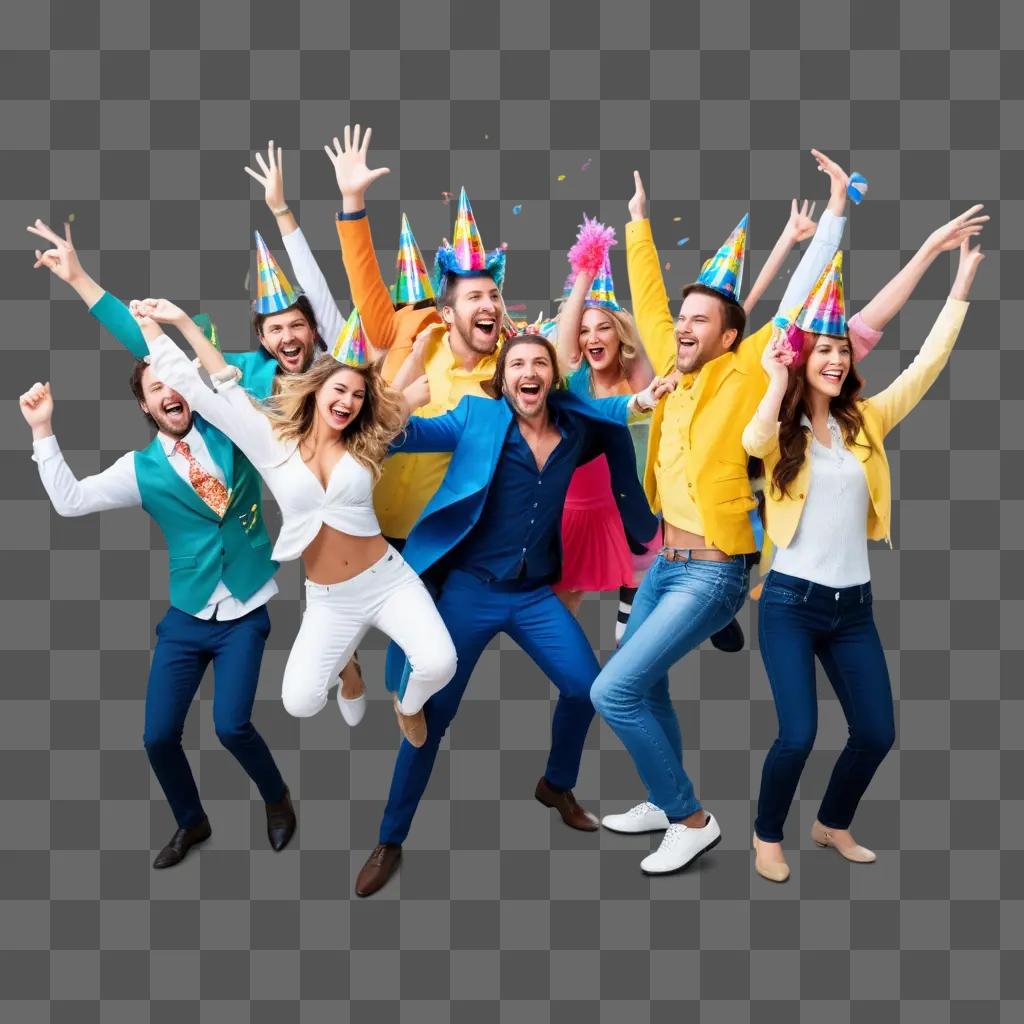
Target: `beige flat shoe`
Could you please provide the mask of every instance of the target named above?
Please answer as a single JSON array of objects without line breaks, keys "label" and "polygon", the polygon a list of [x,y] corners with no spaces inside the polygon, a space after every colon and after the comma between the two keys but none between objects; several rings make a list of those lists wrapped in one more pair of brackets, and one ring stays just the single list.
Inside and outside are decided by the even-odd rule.
[{"label": "beige flat shoe", "polygon": [[762,860],[761,855],[761,844],[755,833],[753,837],[753,848],[755,852],[755,871],[767,880],[780,883],[786,881],[790,876],[790,869],[785,860]]},{"label": "beige flat shoe", "polygon": [[423,746],[427,738],[427,727],[423,709],[412,715],[406,715],[401,712],[398,698],[396,694],[393,699],[394,707],[400,731],[405,739],[413,746],[418,748]]},{"label": "beige flat shoe", "polygon": [[815,844],[823,848],[833,848],[848,861],[855,863],[872,863],[876,861],[876,854],[871,850],[856,843],[849,831],[829,829],[816,820],[811,829],[810,837]]}]

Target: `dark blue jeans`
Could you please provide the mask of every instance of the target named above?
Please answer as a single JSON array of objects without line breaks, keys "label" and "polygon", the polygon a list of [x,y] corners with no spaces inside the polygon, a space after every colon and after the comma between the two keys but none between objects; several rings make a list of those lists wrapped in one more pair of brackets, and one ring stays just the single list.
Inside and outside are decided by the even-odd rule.
[{"label": "dark blue jeans", "polygon": [[158,639],[152,660],[146,696],[144,747],[179,827],[188,828],[202,821],[204,813],[197,787],[181,743],[185,719],[209,662],[213,661],[215,677],[213,716],[217,737],[253,780],[265,802],[278,802],[286,787],[269,749],[250,721],[258,682],[261,659],[270,628],[269,615],[265,604],[238,619],[227,621],[204,621],[171,607],[156,628]]},{"label": "dark blue jeans", "polygon": [[895,732],[890,682],[881,642],[873,619],[870,583],[836,590],[772,570],[766,578],[759,604],[759,643],[777,711],[779,734],[767,755],[763,768],[755,830],[761,840],[775,842],[783,840],[783,827],[805,763],[815,740],[817,721],[815,658],[821,663],[840,702],[849,727],[848,740],[837,761],[818,813],[820,823],[834,829],[848,829],[860,800],[894,741]]},{"label": "dark blue jeans", "polygon": [[545,772],[546,779],[558,789],[572,789],[576,783],[586,737],[594,714],[589,691],[600,667],[581,626],[547,585],[523,591],[484,582],[463,571],[450,572],[436,605],[459,655],[456,673],[449,683],[423,706],[429,737],[419,749],[401,741],[380,833],[380,843],[403,844],[430,777],[442,737],[455,716],[475,666],[489,641],[501,631],[510,636],[553,682],[560,692],[553,717],[551,748]]}]

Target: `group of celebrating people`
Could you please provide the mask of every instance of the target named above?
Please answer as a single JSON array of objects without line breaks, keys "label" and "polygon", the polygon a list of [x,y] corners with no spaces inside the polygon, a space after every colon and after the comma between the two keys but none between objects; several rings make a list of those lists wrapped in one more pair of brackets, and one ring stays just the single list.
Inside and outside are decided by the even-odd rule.
[{"label": "group of celebrating people", "polygon": [[[366,163],[371,131],[356,125],[327,148],[342,198],[336,224],[354,310],[345,320],[284,196],[282,151],[272,143],[247,172],[263,186],[300,290],[294,289],[257,232],[256,350],[223,352],[215,325],[163,299],[120,300],[94,282],[78,260],[67,224],[63,237],[38,220],[28,230],[51,244],[35,260],[77,291],[93,315],[133,354],[130,389],[156,436],[97,475],[76,479],[51,429],[54,404],[49,384],[35,383],[20,399],[43,486],[60,516],[141,505],[162,529],[168,551],[170,608],[159,624],[146,696],[144,746],[178,826],[153,867],[171,867],[212,832],[180,739],[188,709],[212,661],[216,735],[254,781],[265,803],[269,844],[280,851],[297,828],[289,789],[251,718],[279,562],[302,558],[306,607],[284,671],[281,700],[291,716],[310,717],[326,706],[332,685],[343,720],[356,727],[367,710],[357,646],[372,626],[391,638],[384,671],[402,736],[377,844],[355,880],[360,897],[379,891],[394,872],[441,743],[487,642],[504,631],[558,687],[548,762],[534,795],[572,828],[596,832],[599,823],[572,795],[595,708],[623,743],[647,792],[643,802],[599,822],[616,833],[664,833],[639,866],[649,875],[677,872],[720,843],[719,823],[702,805],[684,768],[682,732],[670,695],[669,669],[707,639],[727,653],[745,644],[736,619],[758,562],[759,642],[780,726],[764,764],[753,838],[755,870],[774,882],[788,878],[782,830],[816,731],[815,658],[822,663],[850,726],[812,829],[812,840],[860,863],[876,857],[849,833],[857,805],[895,737],[886,660],[873,619],[867,540],[890,540],[890,474],[883,441],[936,381],[956,341],[982,254],[971,242],[988,219],[977,205],[934,230],[907,264],[856,316],[846,319],[840,250],[848,197],[859,203],[864,180],[811,150],[830,185],[829,205],[815,224],[813,206],[796,205],[754,285],[740,301],[747,232],[745,215],[672,312],[637,173],[625,242],[633,315],[617,299],[608,254],[616,233],[584,215],[560,309],[530,325],[512,321],[503,298],[507,251],[486,251],[463,189],[451,241],[443,240],[429,276],[406,217],[402,220],[395,285],[386,285],[371,240],[364,194],[387,170]],[[865,400],[858,368],[936,257],[957,250],[960,262],[948,298],[914,360],[885,390]],[[617,649],[602,667],[574,615],[585,592],[618,592]],[[747,318],[795,245],[809,240],[773,318],[746,336]],[[283,523],[273,546],[262,513],[261,480],[278,503]],[[169,324],[185,338],[194,360],[166,335]]]}]

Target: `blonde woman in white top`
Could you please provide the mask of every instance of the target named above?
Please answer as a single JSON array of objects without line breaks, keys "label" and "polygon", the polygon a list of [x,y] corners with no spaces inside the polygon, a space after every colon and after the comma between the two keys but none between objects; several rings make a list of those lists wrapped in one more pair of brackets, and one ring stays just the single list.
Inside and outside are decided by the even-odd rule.
[{"label": "blonde woman in white top", "polygon": [[[257,405],[237,383],[237,372],[226,364],[210,374],[217,390],[206,387],[193,363],[163,332],[157,321],[177,319],[177,309],[165,300],[147,300],[132,307],[147,340],[156,377],[183,395],[195,411],[231,438],[261,474],[280,507],[283,523],[271,557],[280,562],[302,557],[306,575],[306,609],[283,675],[282,698],[287,712],[300,718],[314,715],[325,705],[329,688],[368,630],[375,626],[399,644],[407,655],[412,670],[404,691],[393,699],[404,736],[417,746],[427,738],[422,706],[454,675],[457,653],[424,584],[380,533],[371,497],[390,443],[401,431],[413,407],[428,400],[425,377],[418,380],[402,394],[388,388],[373,365],[353,366],[324,355],[305,372],[282,378],[279,393]],[[350,725],[359,721],[365,696],[347,702],[339,695],[339,704]]]}]

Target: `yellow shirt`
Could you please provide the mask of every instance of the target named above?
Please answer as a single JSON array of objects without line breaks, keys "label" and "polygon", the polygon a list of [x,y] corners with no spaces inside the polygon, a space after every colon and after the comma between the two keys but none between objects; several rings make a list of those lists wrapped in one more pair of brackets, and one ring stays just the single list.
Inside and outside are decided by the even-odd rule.
[{"label": "yellow shirt", "polygon": [[686,464],[686,448],[701,381],[700,375],[686,374],[681,377],[677,388],[666,400],[660,440],[657,450],[655,468],[658,492],[665,521],[673,526],[700,535],[704,534],[704,526],[693,493],[693,483],[687,479]]},{"label": "yellow shirt", "polygon": [[[398,454],[386,460],[381,478],[374,491],[374,504],[383,535],[388,537],[404,539],[441,483],[451,458],[450,453],[425,453],[421,454]],[[453,410],[466,395],[484,395],[481,385],[494,376],[497,354],[486,356],[470,371],[457,364],[450,348],[448,332],[439,324],[429,346],[424,361],[430,387],[431,399],[428,405],[416,411],[418,417],[435,417]]]}]

